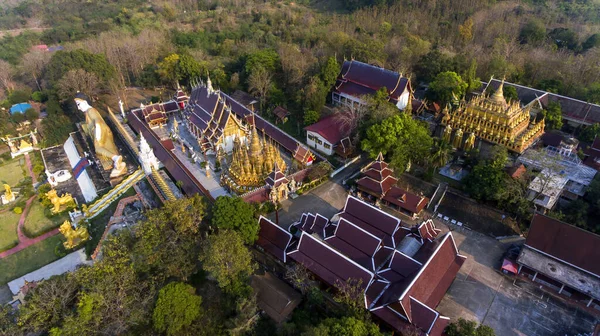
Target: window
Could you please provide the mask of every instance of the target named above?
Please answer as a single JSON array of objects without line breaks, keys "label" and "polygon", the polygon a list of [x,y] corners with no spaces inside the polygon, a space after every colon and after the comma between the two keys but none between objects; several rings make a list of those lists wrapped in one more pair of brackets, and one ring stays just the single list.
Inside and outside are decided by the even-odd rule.
[{"label": "window", "polygon": [[324,144],[323,143],[320,139],[316,139],[316,142],[320,145]]},{"label": "window", "polygon": [[315,141],[315,136],[310,134],[307,135],[307,136],[309,140]]},{"label": "window", "polygon": [[325,149],[331,149],[331,145],[330,145],[327,143],[325,143],[324,146]]}]

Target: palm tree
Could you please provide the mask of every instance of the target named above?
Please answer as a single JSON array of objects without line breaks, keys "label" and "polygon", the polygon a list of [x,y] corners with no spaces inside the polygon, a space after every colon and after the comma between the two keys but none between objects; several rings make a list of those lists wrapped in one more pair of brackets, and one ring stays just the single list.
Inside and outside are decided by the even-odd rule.
[{"label": "palm tree", "polygon": [[452,148],[448,142],[442,139],[436,139],[436,140],[432,149],[432,153],[430,159],[430,164],[434,167],[434,171],[437,169],[446,165],[450,159],[451,155]]}]

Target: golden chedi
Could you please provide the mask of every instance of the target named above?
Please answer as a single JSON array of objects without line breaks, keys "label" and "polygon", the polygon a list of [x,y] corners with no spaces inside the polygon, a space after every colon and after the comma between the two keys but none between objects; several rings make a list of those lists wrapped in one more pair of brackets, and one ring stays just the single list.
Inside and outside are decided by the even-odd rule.
[{"label": "golden chedi", "polygon": [[122,157],[119,152],[115,144],[112,132],[97,109],[90,106],[84,94],[77,94],[75,101],[79,110],[85,113],[85,129],[87,133],[93,140],[94,148],[105,170],[112,169],[109,177],[116,177],[126,173],[126,164],[122,161]]},{"label": "golden chedi", "polygon": [[274,144],[263,137],[262,142],[259,136],[257,130],[253,127],[251,131],[250,138],[248,145],[242,143],[238,137],[234,138],[234,145],[231,163],[228,169],[228,177],[233,183],[229,186],[236,191],[246,191],[250,189],[264,185],[264,180],[269,173],[274,169],[275,163],[284,172],[286,168],[285,162],[281,157],[279,151]]},{"label": "golden chedi", "polygon": [[[525,150],[544,133],[544,119],[536,123],[530,114],[531,107],[522,108],[519,101],[513,101],[507,102],[503,94],[503,80],[497,91],[491,95],[483,95],[475,97],[467,103],[462,102],[457,109],[452,112],[445,110],[442,120],[442,125],[446,127],[444,131],[444,138],[457,147],[461,147],[466,150],[473,148],[474,144],[474,139],[473,135],[481,139],[492,143],[501,145],[514,152],[521,153]],[[453,140],[449,141],[453,130],[455,130]]]}]

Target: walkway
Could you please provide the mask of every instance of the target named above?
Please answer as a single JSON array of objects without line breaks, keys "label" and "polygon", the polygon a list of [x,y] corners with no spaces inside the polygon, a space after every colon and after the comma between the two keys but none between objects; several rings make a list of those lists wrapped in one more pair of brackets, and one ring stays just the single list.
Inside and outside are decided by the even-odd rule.
[{"label": "walkway", "polygon": [[46,239],[55,235],[59,232],[59,229],[57,228],[40,236],[33,238],[28,238],[23,232],[22,228],[24,224],[29,210],[32,202],[36,197],[35,195],[27,200],[25,208],[24,208],[19,221],[17,231],[18,235],[19,243],[18,245],[10,249],[0,253],[0,259],[9,256],[18,252],[30,246]]},{"label": "walkway", "polygon": [[211,196],[215,199],[220,196],[229,196],[228,192],[221,186],[219,181],[218,174],[211,170],[210,172],[210,176],[206,176],[206,170],[201,168],[198,163],[192,163],[188,157],[181,150],[181,145],[176,144],[173,152],[183,164],[194,176],[203,187],[208,190]]},{"label": "walkway", "polygon": [[32,179],[32,184],[35,186],[37,183],[37,179],[34,173],[33,172],[31,164],[31,161],[28,153],[25,153],[24,156],[25,156],[25,160],[27,165],[30,176]]}]

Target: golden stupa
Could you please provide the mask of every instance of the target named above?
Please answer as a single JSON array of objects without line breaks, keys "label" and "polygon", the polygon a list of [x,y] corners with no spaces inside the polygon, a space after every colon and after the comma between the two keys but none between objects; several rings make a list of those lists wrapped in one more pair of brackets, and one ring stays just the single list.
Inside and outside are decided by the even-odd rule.
[{"label": "golden stupa", "polygon": [[242,143],[238,137],[235,137],[231,163],[228,169],[228,179],[230,187],[238,192],[242,191],[246,191],[252,188],[263,186],[265,183],[264,181],[268,174],[273,171],[276,162],[281,171],[286,171],[286,163],[281,157],[278,149],[274,143],[265,139],[260,140],[257,130],[253,127],[250,133],[250,140],[248,145]]},{"label": "golden stupa", "polygon": [[[445,109],[441,124],[446,127],[443,134],[447,141],[457,147],[472,147],[474,142],[472,135],[489,142],[501,145],[514,152],[521,153],[544,133],[544,120],[537,122],[530,115],[531,106],[522,108],[518,100],[507,102],[503,95],[503,88],[504,82],[503,80],[497,91],[491,95],[481,95],[473,98],[468,103],[462,102],[455,111],[451,112]],[[451,130],[455,130],[454,139],[450,141]]]}]

